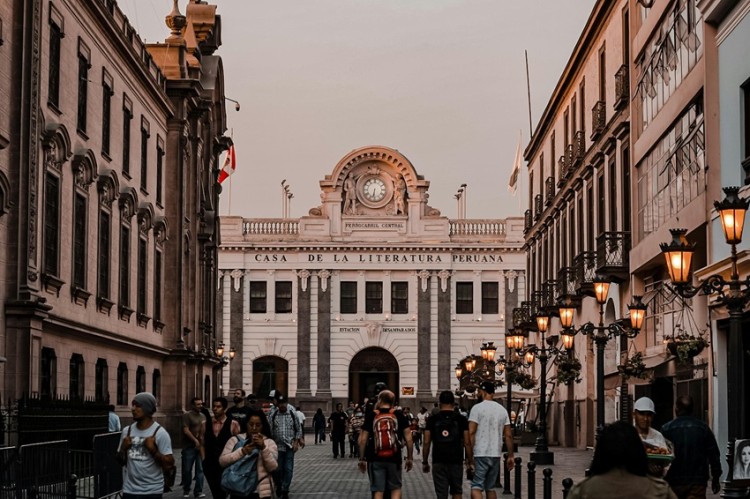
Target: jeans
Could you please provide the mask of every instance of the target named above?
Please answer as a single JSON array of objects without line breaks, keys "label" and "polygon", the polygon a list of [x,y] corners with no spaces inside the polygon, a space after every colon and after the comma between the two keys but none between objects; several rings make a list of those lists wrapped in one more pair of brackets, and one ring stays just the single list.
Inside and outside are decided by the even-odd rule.
[{"label": "jeans", "polygon": [[321,443],[325,441],[325,427],[315,430],[315,444],[318,444],[318,442],[322,442]]},{"label": "jeans", "polygon": [[332,433],[331,437],[334,457],[335,458],[339,455],[339,449],[342,458],[346,456],[345,449],[345,434]]},{"label": "jeans", "polygon": [[189,494],[192,482],[192,471],[194,465],[195,467],[195,482],[194,495],[197,497],[203,490],[204,474],[198,448],[192,447],[187,447],[182,450],[182,481],[181,485],[183,489],[184,494]]},{"label": "jeans", "polygon": [[290,449],[280,449],[278,455],[278,466],[274,474],[274,480],[277,494],[281,494],[289,491],[293,476],[294,464],[294,452]]}]

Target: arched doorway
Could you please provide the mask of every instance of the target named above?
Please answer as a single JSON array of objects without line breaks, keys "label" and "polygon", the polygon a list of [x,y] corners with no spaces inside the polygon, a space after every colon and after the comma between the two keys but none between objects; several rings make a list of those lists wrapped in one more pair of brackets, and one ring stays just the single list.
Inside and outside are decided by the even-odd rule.
[{"label": "arched doorway", "polygon": [[360,403],[366,398],[373,399],[375,384],[383,381],[392,392],[398,397],[399,391],[399,367],[396,358],[385,349],[377,347],[371,347],[362,350],[353,357],[349,369],[349,400]]},{"label": "arched doorway", "polygon": [[259,400],[265,400],[268,396],[271,390],[278,390],[288,397],[288,363],[285,359],[274,356],[257,357],[253,362],[253,393],[257,396]]}]

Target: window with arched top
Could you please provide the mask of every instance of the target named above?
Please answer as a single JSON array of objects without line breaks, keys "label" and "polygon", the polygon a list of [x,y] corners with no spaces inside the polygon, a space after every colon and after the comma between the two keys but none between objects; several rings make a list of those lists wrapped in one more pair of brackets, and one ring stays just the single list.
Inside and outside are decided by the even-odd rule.
[{"label": "window with arched top", "polygon": [[85,365],[83,357],[81,354],[73,354],[70,359],[69,368],[69,395],[71,400],[83,400],[85,393],[84,389],[85,371]]},{"label": "window with arched top", "polygon": [[126,405],[129,403],[128,390],[128,368],[126,363],[122,362],[118,363],[117,376],[117,405]]},{"label": "window with arched top", "polygon": [[257,358],[253,362],[253,392],[261,400],[267,398],[271,390],[276,390],[288,395],[288,363],[284,358],[273,356],[265,356]]}]

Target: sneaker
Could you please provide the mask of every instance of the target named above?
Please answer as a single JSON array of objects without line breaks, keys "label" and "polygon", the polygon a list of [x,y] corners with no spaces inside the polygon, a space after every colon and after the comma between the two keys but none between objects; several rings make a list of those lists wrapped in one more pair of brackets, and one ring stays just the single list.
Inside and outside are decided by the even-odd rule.
[{"label": "sneaker", "polygon": [[194,497],[197,497],[195,498],[201,499],[206,497],[206,494],[201,492],[202,493],[200,493]]},{"label": "sneaker", "polygon": [[189,492],[185,492],[183,495],[183,498],[189,498],[190,496]]}]

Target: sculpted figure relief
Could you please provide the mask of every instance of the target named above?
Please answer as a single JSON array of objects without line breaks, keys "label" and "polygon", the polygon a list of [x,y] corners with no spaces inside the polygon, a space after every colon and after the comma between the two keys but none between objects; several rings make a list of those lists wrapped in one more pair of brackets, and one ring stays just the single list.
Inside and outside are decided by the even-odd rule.
[{"label": "sculpted figure relief", "polygon": [[406,207],[405,203],[406,191],[406,183],[403,176],[399,176],[398,179],[393,181],[394,185],[394,215],[402,214],[406,214]]},{"label": "sculpted figure relief", "polygon": [[343,190],[345,195],[343,213],[346,214],[356,215],[356,183],[354,179],[353,174],[349,174],[344,182]]}]

